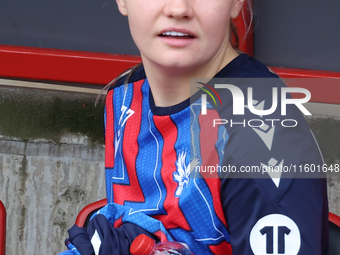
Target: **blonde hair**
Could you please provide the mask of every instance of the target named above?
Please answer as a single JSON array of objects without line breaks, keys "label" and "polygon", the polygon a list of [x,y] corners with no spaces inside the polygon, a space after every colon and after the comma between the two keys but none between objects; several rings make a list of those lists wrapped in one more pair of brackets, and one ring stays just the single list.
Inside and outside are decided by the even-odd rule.
[{"label": "blonde hair", "polygon": [[[243,23],[244,21],[245,32],[244,37],[240,40],[245,40],[247,36],[250,32],[253,20],[253,7],[252,0],[245,0],[244,5],[241,12]],[[240,48],[239,47],[240,41],[239,35],[237,31],[237,27],[234,23],[233,20],[230,20],[230,39],[232,46],[236,49]]]},{"label": "blonde hair", "polygon": [[116,84],[116,82],[125,76],[126,76],[124,83],[125,89],[127,88],[129,81],[131,77],[137,69],[141,67],[142,66],[142,62],[126,70],[121,73],[109,83],[102,89],[97,97],[95,102],[95,106],[97,106],[100,99],[101,95],[105,93],[112,87]]}]

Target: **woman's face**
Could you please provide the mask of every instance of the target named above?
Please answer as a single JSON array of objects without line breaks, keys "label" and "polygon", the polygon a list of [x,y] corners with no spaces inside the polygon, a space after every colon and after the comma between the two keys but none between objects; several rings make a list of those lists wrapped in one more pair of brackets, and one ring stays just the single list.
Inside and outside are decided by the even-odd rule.
[{"label": "woman's face", "polygon": [[169,70],[174,69],[188,70],[200,68],[219,58],[227,49],[229,45],[229,26],[230,18],[236,18],[243,4],[243,0],[116,0],[118,4],[119,9],[123,15],[127,15],[132,36],[136,44],[139,49],[144,63],[165,67]]}]

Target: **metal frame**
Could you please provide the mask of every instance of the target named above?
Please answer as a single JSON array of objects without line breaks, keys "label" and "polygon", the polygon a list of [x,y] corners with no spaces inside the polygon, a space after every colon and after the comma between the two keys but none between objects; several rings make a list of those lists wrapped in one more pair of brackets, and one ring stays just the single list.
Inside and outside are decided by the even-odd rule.
[{"label": "metal frame", "polygon": [[[137,64],[141,61],[140,57],[136,56],[112,54],[86,52],[62,50],[43,49],[39,48],[0,45],[0,77],[29,80],[49,81],[53,83],[58,82],[105,85],[123,71]],[[340,104],[340,97],[336,96],[340,94],[340,87],[333,83],[339,83],[340,76],[340,72],[334,72],[311,70],[287,68],[269,67],[275,72],[283,78],[327,78],[335,82],[324,84],[299,84],[299,87],[303,87],[307,89],[311,92],[312,98],[309,102]],[[291,85],[288,82],[287,85],[297,87],[297,84]]]}]

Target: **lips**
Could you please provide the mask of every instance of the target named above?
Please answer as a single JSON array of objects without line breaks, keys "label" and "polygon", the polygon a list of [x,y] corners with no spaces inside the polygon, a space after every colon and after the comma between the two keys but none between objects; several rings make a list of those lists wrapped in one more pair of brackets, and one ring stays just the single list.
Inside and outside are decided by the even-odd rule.
[{"label": "lips", "polygon": [[163,30],[158,36],[170,38],[179,39],[191,39],[197,37],[194,34],[187,30],[179,29],[165,29],[167,30]]},{"label": "lips", "polygon": [[192,32],[188,30],[184,29],[170,27],[168,28],[163,30],[158,34],[158,38],[162,41],[161,42],[168,46],[172,48],[184,48],[196,42],[197,38],[197,36]]}]

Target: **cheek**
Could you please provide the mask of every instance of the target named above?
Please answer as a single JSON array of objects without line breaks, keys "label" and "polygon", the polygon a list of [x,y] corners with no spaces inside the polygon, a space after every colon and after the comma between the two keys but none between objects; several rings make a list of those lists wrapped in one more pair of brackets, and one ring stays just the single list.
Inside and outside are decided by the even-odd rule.
[{"label": "cheek", "polygon": [[227,36],[229,36],[230,16],[230,10],[231,6],[227,4],[222,4],[218,5],[215,5],[214,8],[208,9],[211,10],[207,13],[205,13],[205,29],[209,35],[216,39],[217,40],[223,39]]},{"label": "cheek", "polygon": [[217,20],[213,20],[209,25],[207,29],[207,33],[210,39],[211,40],[212,40],[214,44],[223,43],[228,36],[229,38],[229,31],[230,21],[225,19],[215,19]]},{"label": "cheek", "polygon": [[140,43],[143,42],[143,36],[145,41],[146,34],[146,31],[144,31],[145,27],[147,27],[147,25],[142,22],[145,22],[145,20],[141,19],[141,20],[137,19],[129,19],[130,34],[131,33],[133,39],[137,46],[139,46]]}]

